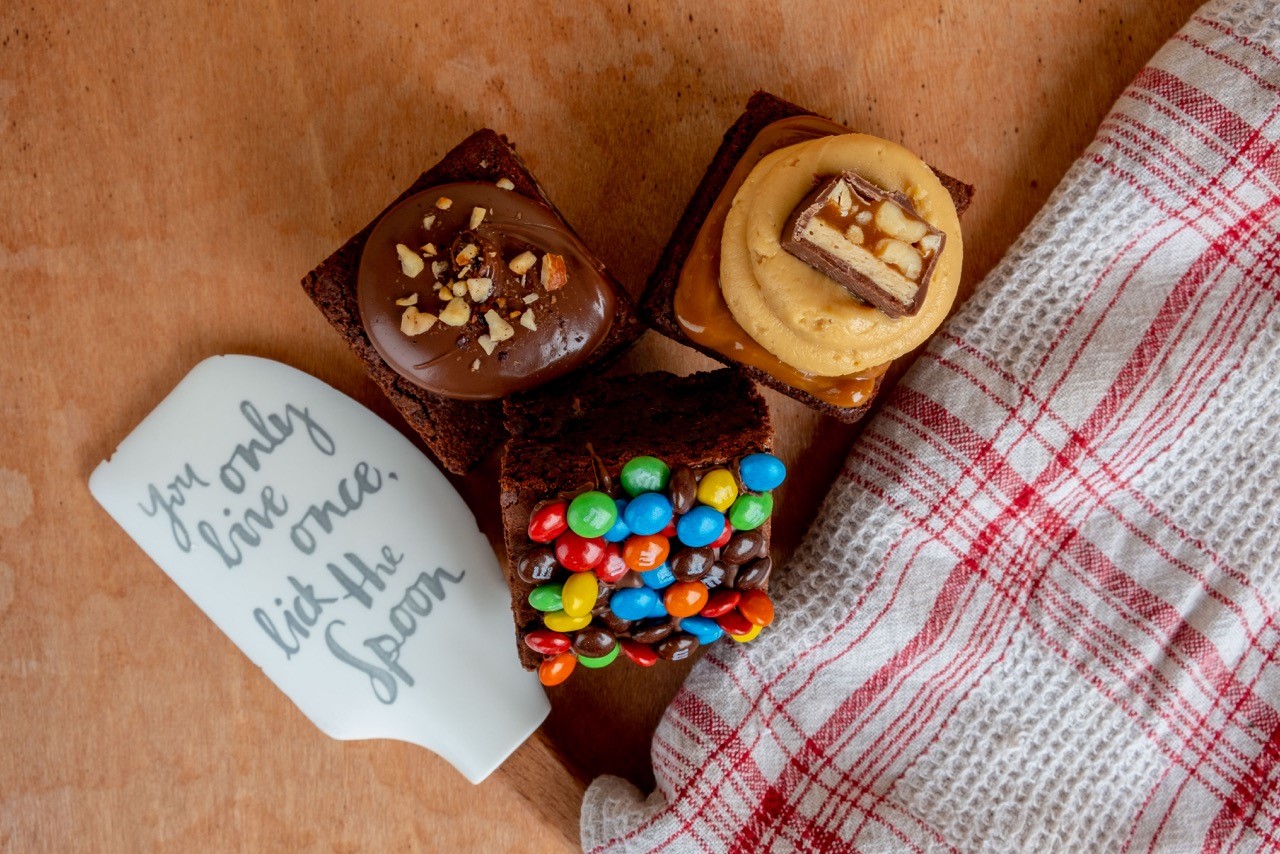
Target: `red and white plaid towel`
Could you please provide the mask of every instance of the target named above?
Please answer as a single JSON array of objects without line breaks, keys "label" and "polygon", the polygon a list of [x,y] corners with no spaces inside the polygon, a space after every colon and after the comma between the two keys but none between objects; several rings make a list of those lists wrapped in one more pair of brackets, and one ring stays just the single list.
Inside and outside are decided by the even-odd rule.
[{"label": "red and white plaid towel", "polygon": [[1204,7],[1133,82],[1041,214],[903,382],[859,442],[801,551],[776,584],[780,620],[758,642],[720,645],[697,666],[660,724],[652,750],[658,790],[647,799],[616,777],[596,780],[583,803],[582,844],[590,851],[931,850],[1205,850],[1280,848],[1280,370],[1280,9],[1273,0],[1236,1]]}]

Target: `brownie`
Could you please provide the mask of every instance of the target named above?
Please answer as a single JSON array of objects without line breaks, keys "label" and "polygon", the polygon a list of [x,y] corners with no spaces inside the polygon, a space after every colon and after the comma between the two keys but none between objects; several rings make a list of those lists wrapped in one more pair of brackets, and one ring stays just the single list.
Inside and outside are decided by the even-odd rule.
[{"label": "brownie", "polygon": [[[366,370],[444,466],[451,472],[463,474],[505,438],[501,400],[457,400],[426,391],[395,372],[377,352],[363,327],[357,301],[357,275],[362,249],[377,221],[403,199],[434,186],[459,181],[495,182],[505,177],[514,184],[513,191],[540,202],[553,212],[567,231],[571,229],[505,137],[487,128],[474,132],[416,180],[380,214],[305,277],[301,285],[362,362]],[[609,276],[618,304],[610,330],[585,365],[592,370],[602,369],[634,341],[643,330],[627,292]],[[573,381],[572,375],[556,382]]]},{"label": "brownie", "polygon": [[[772,122],[795,116],[822,116],[766,92],[758,91],[750,97],[743,113],[727,131],[720,146],[695,191],[650,277],[640,304],[640,312],[653,327],[672,339],[698,350],[718,361],[727,362],[723,354],[694,342],[685,335],[675,318],[674,299],[681,272],[697,235],[715,202],[727,183],[735,167],[759,132]],[[737,365],[752,379],[791,397],[812,408],[846,422],[855,422],[866,414],[882,384],[883,374],[876,380],[873,394],[861,406],[848,408],[825,402],[772,376],[766,372],[748,365]],[[970,204],[975,188],[934,169],[935,173],[954,201],[957,212],[962,214]]]},{"label": "brownie", "polygon": [[[508,560],[506,567],[521,663],[531,670],[543,659],[520,640],[526,631],[539,627],[541,614],[530,605],[528,596],[537,584],[524,581],[515,570],[521,556],[537,546],[528,535],[531,513],[546,499],[564,498],[593,489],[627,497],[618,489],[620,470],[627,461],[641,455],[659,458],[672,469],[685,465],[701,474],[719,467],[734,470],[736,461],[746,455],[771,450],[773,435],[766,403],[750,380],[738,369],[723,369],[680,377],[664,371],[589,381],[568,392],[543,392],[507,399],[505,407],[510,438],[502,456],[500,481],[502,516]],[[768,544],[768,521],[759,529]],[[555,580],[563,580],[568,574],[559,568]],[[679,545],[673,538],[673,559]],[[601,468],[608,479],[601,483]]]}]

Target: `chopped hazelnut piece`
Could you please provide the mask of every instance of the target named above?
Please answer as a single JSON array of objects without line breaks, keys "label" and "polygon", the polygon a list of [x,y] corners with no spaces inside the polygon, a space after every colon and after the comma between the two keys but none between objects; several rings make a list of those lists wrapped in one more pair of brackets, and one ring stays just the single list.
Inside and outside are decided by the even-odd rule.
[{"label": "chopped hazelnut piece", "polygon": [[403,334],[412,337],[426,332],[436,323],[437,319],[435,315],[425,312],[421,312],[413,306],[408,306],[402,315],[400,327]]},{"label": "chopped hazelnut piece", "polygon": [[396,250],[401,266],[402,272],[408,277],[413,278],[420,274],[423,270],[425,266],[423,259],[419,257],[416,253],[404,244],[396,244]]},{"label": "chopped hazelnut piece", "polygon": [[469,222],[469,228],[475,230],[483,221],[486,214],[486,208],[476,206],[472,210]]},{"label": "chopped hazelnut piece", "polygon": [[466,283],[462,281],[455,281],[450,284],[450,290],[455,297],[467,296],[468,288]]},{"label": "chopped hazelnut piece", "polygon": [[465,298],[459,297],[451,300],[440,313],[439,320],[449,326],[457,327],[462,326],[469,322],[471,318],[470,306]]},{"label": "chopped hazelnut piece", "polygon": [[448,210],[452,205],[452,201],[449,197],[443,196],[436,200],[435,207],[441,210]]},{"label": "chopped hazelnut piece", "polygon": [[514,190],[514,184],[510,179],[503,177],[496,182],[496,186],[501,189],[508,190]]},{"label": "chopped hazelnut piece", "polygon": [[481,362],[479,358],[478,358],[473,361],[471,368],[472,372],[477,372],[480,370]]},{"label": "chopped hazelnut piece", "polygon": [[514,328],[494,310],[488,310],[484,316],[489,328],[489,333],[492,340],[496,343],[510,339],[514,334]]},{"label": "chopped hazelnut piece", "polygon": [[432,243],[427,243],[420,249],[424,254],[430,257],[438,254],[435,245]]},{"label": "chopped hazelnut piece", "polygon": [[486,355],[491,355],[496,348],[496,344],[488,334],[481,334],[477,339],[480,346],[485,351]]},{"label": "chopped hazelnut piece", "polygon": [[542,257],[541,280],[542,287],[548,291],[554,291],[564,287],[567,282],[567,267],[564,257],[553,253],[545,253]]},{"label": "chopped hazelnut piece", "polygon": [[527,305],[531,305],[539,300],[539,295],[535,293],[531,293],[523,296],[522,301]]},{"label": "chopped hazelnut piece", "polygon": [[534,253],[530,251],[525,251],[516,256],[509,262],[508,266],[511,271],[517,275],[523,275],[536,264],[537,259]]},{"label": "chopped hazelnut piece", "polygon": [[532,331],[536,331],[537,329],[536,321],[533,309],[530,308],[524,312],[520,319],[520,325]]},{"label": "chopped hazelnut piece", "polygon": [[435,215],[429,215],[423,218],[423,227],[429,231],[433,226],[436,218]]},{"label": "chopped hazelnut piece", "polygon": [[431,268],[433,276],[438,280],[441,275],[448,269],[448,262],[444,260],[432,262]]},{"label": "chopped hazelnut piece", "polygon": [[395,300],[397,306],[413,306],[417,304],[419,296],[417,292],[416,292],[409,296]]},{"label": "chopped hazelnut piece", "polygon": [[492,280],[488,278],[470,278],[466,283],[471,300],[476,303],[482,302],[491,296],[493,289]]},{"label": "chopped hazelnut piece", "polygon": [[479,248],[473,243],[467,243],[459,252],[453,261],[460,267],[464,267],[470,264],[479,254]]}]

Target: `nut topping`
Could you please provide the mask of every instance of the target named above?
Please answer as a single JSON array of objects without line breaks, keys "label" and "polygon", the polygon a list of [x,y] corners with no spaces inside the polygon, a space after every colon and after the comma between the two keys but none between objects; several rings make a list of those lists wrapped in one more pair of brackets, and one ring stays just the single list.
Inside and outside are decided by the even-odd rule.
[{"label": "nut topping", "polygon": [[433,226],[436,218],[435,215],[429,215],[423,218],[423,225],[424,229],[430,230]]},{"label": "nut topping", "polygon": [[503,177],[498,180],[495,185],[499,188],[505,190],[513,190],[515,185],[510,179]]},{"label": "nut topping", "polygon": [[400,263],[402,272],[410,278],[414,278],[422,272],[425,266],[423,259],[417,255],[414,251],[404,244],[400,243],[396,245],[396,250]]},{"label": "nut topping", "polygon": [[489,332],[491,339],[495,342],[501,342],[509,339],[514,336],[514,329],[508,321],[500,316],[495,310],[488,310],[484,316],[489,328]]},{"label": "nut topping", "polygon": [[491,279],[487,278],[472,278],[467,280],[466,284],[470,298],[473,302],[478,303],[488,299],[492,295],[493,289],[493,284]]},{"label": "nut topping", "polygon": [[473,243],[467,243],[457,254],[454,259],[455,264],[460,268],[468,266],[479,254],[479,248]]},{"label": "nut topping", "polygon": [[449,326],[458,327],[465,325],[471,320],[470,306],[464,297],[456,297],[450,301],[440,313],[439,320]]},{"label": "nut topping", "polygon": [[524,312],[520,319],[520,325],[532,331],[536,331],[537,327],[534,312],[531,307]]},{"label": "nut topping", "polygon": [[395,300],[396,305],[403,306],[413,306],[417,304],[419,296],[417,291],[410,296]]},{"label": "nut topping", "polygon": [[427,332],[436,322],[438,318],[434,315],[426,312],[421,312],[413,306],[408,306],[402,314],[400,328],[402,333],[411,337]]},{"label": "nut topping", "polygon": [[535,265],[537,261],[535,254],[530,251],[525,251],[514,257],[509,263],[508,266],[511,271],[517,275],[523,275]]},{"label": "nut topping", "polygon": [[564,257],[553,253],[545,253],[542,257],[541,280],[542,287],[548,292],[558,290],[566,285],[568,280],[567,266]]},{"label": "nut topping", "polygon": [[496,348],[496,344],[490,335],[486,334],[481,334],[477,339],[480,346],[485,351],[486,355],[492,355],[492,354]]},{"label": "nut topping", "polygon": [[436,200],[435,207],[441,210],[446,210],[450,209],[452,205],[452,200],[448,197],[442,196]]},{"label": "nut topping", "polygon": [[476,206],[472,210],[469,222],[469,228],[474,230],[482,223],[486,215],[486,208]]}]

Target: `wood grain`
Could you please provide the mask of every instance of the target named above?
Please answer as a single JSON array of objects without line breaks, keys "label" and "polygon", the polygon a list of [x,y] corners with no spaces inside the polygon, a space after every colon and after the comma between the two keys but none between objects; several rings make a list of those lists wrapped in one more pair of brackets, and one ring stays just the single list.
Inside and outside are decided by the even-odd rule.
[{"label": "wood grain", "polygon": [[[467,131],[486,124],[508,133],[570,220],[625,284],[638,290],[720,136],[757,86],[909,146],[980,190],[966,221],[967,287],[981,279],[1040,206],[1129,78],[1196,7],[1194,0],[1040,0],[878,0],[789,4],[776,0],[515,5],[482,15],[467,1],[346,3],[105,2],[0,6],[0,307],[0,428],[0,847],[6,850],[277,849],[572,850],[583,780],[614,772],[649,787],[648,741],[685,668],[614,668],[579,675],[555,695],[546,727],[486,783],[473,788],[436,757],[403,743],[335,743],[318,733],[143,555],[88,497],[87,474],[196,362],[213,353],[238,352],[275,358],[314,374],[398,424],[394,412],[298,288],[298,279]],[[782,557],[793,549],[856,434],[768,392],[793,477],[781,496],[775,543]],[[695,370],[707,361],[651,333],[621,368]],[[491,536],[496,518],[490,467],[461,485]]]}]

